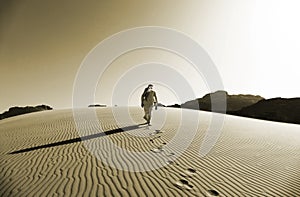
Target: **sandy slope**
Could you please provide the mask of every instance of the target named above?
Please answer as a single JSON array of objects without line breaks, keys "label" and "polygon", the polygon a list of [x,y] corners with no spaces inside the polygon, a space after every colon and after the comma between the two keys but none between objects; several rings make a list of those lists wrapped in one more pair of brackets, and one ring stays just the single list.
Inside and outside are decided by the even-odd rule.
[{"label": "sandy slope", "polygon": [[[270,122],[230,116],[226,116],[220,137],[215,145],[206,156],[201,157],[199,153],[200,148],[211,120],[212,113],[184,110],[185,120],[181,121],[181,109],[160,109],[154,113],[153,126],[137,125],[143,122],[141,108],[130,108],[130,116],[131,124],[128,118],[123,108],[114,108],[115,119],[112,112],[112,108],[95,108],[99,119],[100,125],[90,117],[89,112],[95,109],[84,109],[78,110],[77,129],[73,117],[72,110],[63,110],[40,112],[10,118],[0,121],[0,196],[300,196],[300,126],[296,125]],[[193,136],[195,123],[199,126]],[[176,129],[180,127],[181,135]],[[198,114],[200,119],[199,124],[197,120]]]}]

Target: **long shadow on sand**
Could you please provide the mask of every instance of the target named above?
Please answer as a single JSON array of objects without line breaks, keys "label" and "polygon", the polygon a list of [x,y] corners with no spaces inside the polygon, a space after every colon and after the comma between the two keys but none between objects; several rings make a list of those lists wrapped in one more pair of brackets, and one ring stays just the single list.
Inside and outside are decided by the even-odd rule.
[{"label": "long shadow on sand", "polygon": [[96,138],[105,136],[122,132],[132,130],[137,129],[142,125],[146,125],[144,124],[140,124],[138,125],[134,125],[116,129],[111,130],[100,133],[93,134],[81,137],[71,139],[57,142],[34,147],[24,149],[20,150],[14,151],[8,154],[15,154],[28,152],[40,149],[48,148],[58,146],[74,143],[88,140]]}]

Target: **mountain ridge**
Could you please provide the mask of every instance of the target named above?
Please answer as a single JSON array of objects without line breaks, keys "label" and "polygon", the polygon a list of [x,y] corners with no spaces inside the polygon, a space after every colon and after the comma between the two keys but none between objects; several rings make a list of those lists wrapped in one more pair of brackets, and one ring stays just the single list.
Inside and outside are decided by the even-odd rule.
[{"label": "mountain ridge", "polygon": [[35,112],[47,110],[52,110],[53,108],[49,106],[45,105],[39,105],[35,106],[31,106],[21,107],[17,106],[9,108],[9,110],[4,112],[5,113],[0,114],[0,120],[7,118],[24,114]]},{"label": "mountain ridge", "polygon": [[[218,91],[204,95],[203,97],[188,101],[182,104],[175,104],[167,107],[186,108],[191,109],[216,112],[239,116],[273,121],[291,123],[300,124],[300,97],[292,98],[283,98],[279,97],[268,99],[266,99],[258,95],[244,94],[233,95],[229,95],[226,91]],[[212,100],[214,105],[224,105],[224,100],[225,98],[226,109],[220,110],[212,110]]]}]

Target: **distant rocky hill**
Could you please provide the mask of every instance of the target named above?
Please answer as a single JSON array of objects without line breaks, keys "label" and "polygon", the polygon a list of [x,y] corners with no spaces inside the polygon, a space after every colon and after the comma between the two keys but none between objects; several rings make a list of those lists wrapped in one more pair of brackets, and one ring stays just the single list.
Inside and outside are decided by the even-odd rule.
[{"label": "distant rocky hill", "polygon": [[[274,121],[300,124],[300,98],[292,98],[288,99],[282,98],[264,99],[263,97],[249,94],[230,95],[225,91],[219,91],[205,95],[201,98],[189,101],[180,105],[176,104],[168,107],[184,108],[202,110],[207,111],[211,111],[211,97],[214,101],[214,105],[218,106],[223,103],[223,98],[226,98],[227,107],[226,112],[228,114],[240,116]],[[219,112],[224,113],[224,111],[214,111]]]},{"label": "distant rocky hill", "polygon": [[45,105],[40,105],[33,107],[34,106],[18,107],[13,107],[9,108],[9,110],[1,114],[0,115],[0,120],[3,119],[8,118],[10,117],[24,114],[29,113],[41,111],[47,110],[51,110],[54,109],[49,106]]},{"label": "distant rocky hill", "polygon": [[163,104],[161,103],[158,103],[157,106],[160,107],[167,107]]},{"label": "distant rocky hill", "polygon": [[106,107],[106,105],[102,104],[92,104],[87,107]]},{"label": "distant rocky hill", "polygon": [[198,109],[206,111],[211,111],[211,98],[213,97],[214,101],[214,105],[219,105],[223,103],[223,99],[226,98],[227,106],[227,110],[225,111],[237,111],[242,109],[243,108],[254,104],[261,100],[265,99],[264,98],[260,96],[251,95],[249,94],[245,95],[241,94],[237,95],[230,95],[225,91],[218,91],[213,93],[207,94],[204,97],[193,100],[182,104],[181,107],[183,108],[194,109]]},{"label": "distant rocky hill", "polygon": [[229,114],[241,116],[254,118],[267,120],[283,122],[300,124],[300,98],[292,98],[288,99],[282,98],[274,98],[272,99],[262,100],[250,106],[242,108],[241,110],[226,112]]}]

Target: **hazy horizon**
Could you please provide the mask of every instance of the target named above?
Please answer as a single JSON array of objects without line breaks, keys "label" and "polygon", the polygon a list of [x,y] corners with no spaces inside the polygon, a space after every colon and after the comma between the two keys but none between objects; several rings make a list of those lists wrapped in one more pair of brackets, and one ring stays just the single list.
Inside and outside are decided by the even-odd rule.
[{"label": "hazy horizon", "polygon": [[[149,2],[135,1],[120,2],[116,1],[67,1],[19,2],[13,0],[1,3],[0,22],[0,73],[1,95],[0,112],[5,111],[10,107],[45,104],[57,109],[71,108],[74,83],[81,64],[89,52],[99,43],[112,35],[124,30],[144,26],[158,26],[172,29],[188,36],[200,45],[208,54],[214,63],[221,77],[225,90],[230,94],[248,94],[259,95],[267,99],[276,97],[291,98],[300,96],[298,85],[300,73],[298,53],[300,49],[300,28],[298,24],[300,2],[293,0],[261,0],[257,1],[249,0],[241,1],[237,0],[219,1],[215,0],[187,1],[153,1]],[[205,78],[197,76],[193,71],[188,69],[191,64],[179,56],[166,51],[155,49],[138,49],[117,58],[99,79],[95,93],[95,103],[113,105],[126,101],[130,105],[139,105],[140,95],[148,82],[154,83],[160,102],[167,105],[183,102],[201,97],[216,90],[210,90],[206,83]],[[191,85],[191,89],[196,93],[193,99],[188,95],[178,95],[176,88],[164,83],[159,79],[175,77],[178,73]],[[174,75],[156,70],[152,71],[154,76],[152,81],[147,80],[134,86],[130,86],[129,79],[140,81],[145,72],[138,69],[144,65],[145,69],[156,66],[152,63],[162,63],[174,70]],[[120,81],[131,93],[129,98],[119,98],[113,101],[114,89]]]}]

